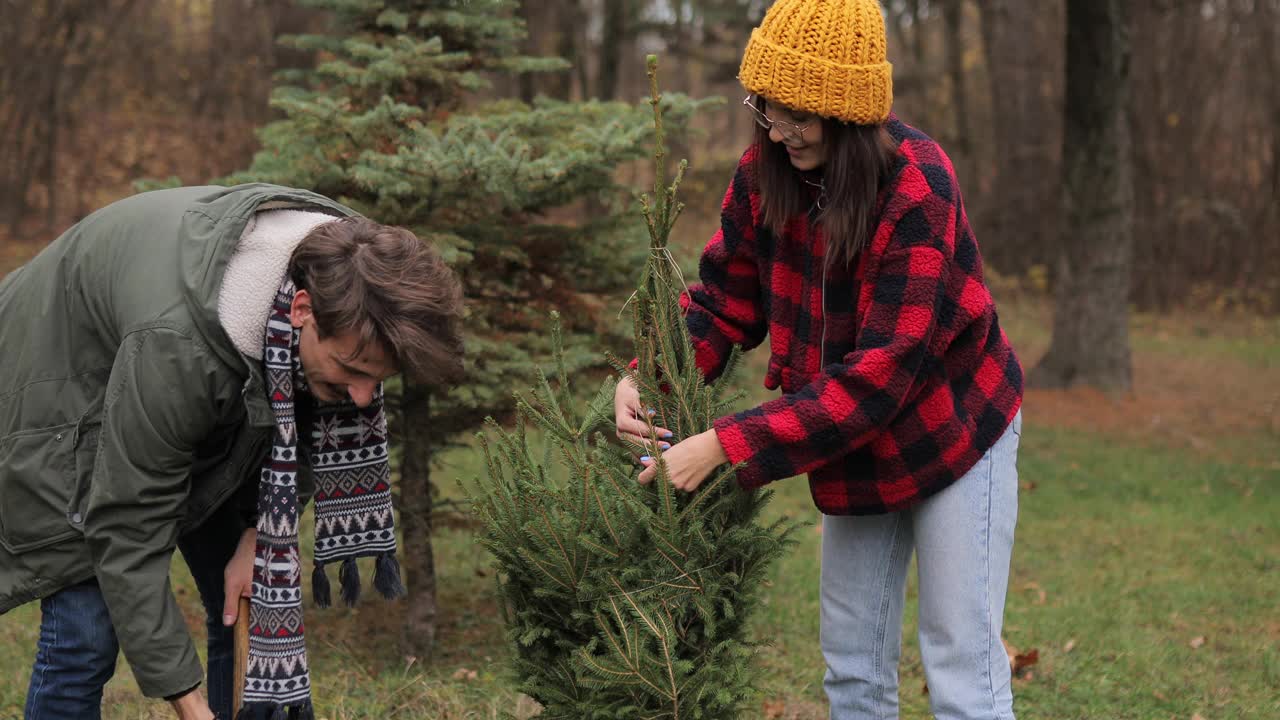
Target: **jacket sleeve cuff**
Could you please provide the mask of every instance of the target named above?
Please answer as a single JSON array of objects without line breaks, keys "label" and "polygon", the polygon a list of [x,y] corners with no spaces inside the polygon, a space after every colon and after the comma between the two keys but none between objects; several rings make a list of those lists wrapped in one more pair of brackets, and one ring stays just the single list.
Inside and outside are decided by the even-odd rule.
[{"label": "jacket sleeve cuff", "polygon": [[724,416],[714,421],[713,425],[718,439],[732,465],[744,464],[737,471],[737,481],[742,488],[749,490],[759,488],[772,480],[765,471],[764,467],[757,460],[749,442],[742,431],[742,426],[738,422],[736,416]]},{"label": "jacket sleeve cuff", "polygon": [[197,683],[197,684],[185,690],[172,695],[168,695],[163,698],[165,701],[172,702],[178,700],[194,691],[200,687],[201,683]]},{"label": "jacket sleeve cuff", "polygon": [[204,680],[204,672],[198,658],[192,652],[192,657],[187,661],[179,663],[175,669],[161,677],[140,677],[135,666],[135,678],[144,696],[152,698],[176,699],[198,688]]}]

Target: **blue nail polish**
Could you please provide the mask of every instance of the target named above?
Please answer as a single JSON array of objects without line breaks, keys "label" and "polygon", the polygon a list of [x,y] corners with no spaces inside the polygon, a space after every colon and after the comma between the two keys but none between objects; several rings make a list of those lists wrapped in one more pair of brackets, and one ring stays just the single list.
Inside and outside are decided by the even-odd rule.
[{"label": "blue nail polish", "polygon": [[652,416],[656,414],[656,410],[655,410],[651,408],[647,410],[648,415]]},{"label": "blue nail polish", "polygon": [[671,438],[673,437],[673,433],[669,431],[664,433],[661,437],[666,438]]},{"label": "blue nail polish", "polygon": [[671,447],[670,443],[662,442],[660,442],[659,445],[660,449],[665,450],[670,448]]},{"label": "blue nail polish", "polygon": [[648,456],[641,456],[640,461],[643,462],[647,462],[651,460],[652,459]]}]

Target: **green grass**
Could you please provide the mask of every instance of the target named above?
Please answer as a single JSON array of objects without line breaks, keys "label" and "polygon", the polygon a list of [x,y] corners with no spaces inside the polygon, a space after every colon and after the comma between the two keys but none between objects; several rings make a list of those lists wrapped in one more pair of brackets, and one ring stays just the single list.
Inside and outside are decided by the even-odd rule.
[{"label": "green grass", "polygon": [[1280,713],[1276,647],[1280,639],[1276,602],[1280,587],[1280,472],[1200,460],[1182,453],[1127,447],[1090,434],[1033,428],[1025,435],[1020,467],[1023,480],[1035,486],[1023,496],[1005,636],[1017,647],[1039,647],[1042,659],[1033,679],[1018,686],[1018,708],[1026,718],[1142,718],[1191,717],[1270,718]]},{"label": "green grass", "polygon": [[[1280,318],[1237,314],[1206,314],[1198,318],[1180,314],[1173,316],[1133,312],[1129,324],[1131,349],[1136,353],[1146,353],[1172,360],[1235,362],[1254,370],[1280,370]],[[1048,299],[1026,296],[1000,305],[1000,323],[1010,338],[1014,338],[1020,358],[1028,365],[1046,349],[1051,338],[1053,314]]]},{"label": "green grass", "polygon": [[[1193,452],[1149,442],[1127,442],[1105,433],[1059,427],[1046,416],[1028,415],[1019,461],[1023,490],[1004,635],[1017,649],[1038,649],[1040,662],[1015,682],[1015,707],[1022,720],[1224,718],[1280,718],[1280,470],[1275,433],[1266,431],[1210,440],[1231,452]],[[308,638],[320,718],[494,718],[503,710],[528,718],[536,708],[513,692],[502,662],[507,652],[492,594],[493,577],[470,529],[441,529],[435,536],[442,616],[437,655],[429,661],[406,657],[398,645],[400,608],[370,599],[356,609],[308,610]],[[776,566],[753,627],[759,640],[760,691],[749,718],[825,718],[818,633],[819,533],[809,526],[798,533],[799,544]],[[20,717],[37,630],[38,608],[29,605],[0,618],[0,720]],[[1219,352],[1253,369],[1275,369],[1275,353],[1190,331],[1162,336],[1164,325],[1137,323],[1135,345],[1140,351],[1184,358]],[[916,636],[913,581],[901,665],[902,718],[929,717]],[[108,689],[105,718],[168,718],[164,705],[140,699],[124,662]],[[804,479],[779,482],[771,513],[817,522]],[[481,469],[475,454],[464,448],[451,453],[437,475],[448,494],[457,494],[453,478],[469,478]],[[179,560],[175,579],[193,627],[199,624],[198,600]],[[1036,314],[1013,312],[1010,326],[1031,328]],[[742,384],[758,387],[758,378],[747,371]],[[1256,346],[1280,349],[1271,335]]]}]

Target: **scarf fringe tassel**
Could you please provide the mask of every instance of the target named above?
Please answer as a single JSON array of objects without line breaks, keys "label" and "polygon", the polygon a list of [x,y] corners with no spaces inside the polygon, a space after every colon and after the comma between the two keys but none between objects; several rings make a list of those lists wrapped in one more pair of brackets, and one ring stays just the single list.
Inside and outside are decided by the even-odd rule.
[{"label": "scarf fringe tassel", "polygon": [[339,574],[340,590],[343,601],[349,607],[354,607],[358,602],[361,590],[359,569],[355,557],[349,557],[344,560],[341,566]]},{"label": "scarf fringe tassel", "polygon": [[315,715],[312,703],[308,700],[300,704],[288,705],[278,705],[271,703],[253,703],[244,705],[236,716],[234,720],[315,720]]},{"label": "scarf fringe tassel", "polygon": [[[385,553],[376,557],[373,586],[384,597],[390,599],[401,597],[407,594],[401,578],[401,569],[394,553]],[[355,558],[347,558],[341,564],[339,575],[341,597],[347,606],[353,607],[357,604],[361,591],[361,581],[360,572]],[[328,608],[332,602],[332,590],[323,564],[318,563],[313,566],[312,579],[312,598],[315,605],[321,608]]]},{"label": "scarf fringe tassel", "polygon": [[378,556],[376,560],[374,583],[375,589],[385,598],[392,599],[406,595],[407,593],[401,579],[401,572],[399,563],[393,553],[388,552]]},{"label": "scarf fringe tassel", "polygon": [[312,596],[314,604],[321,608],[328,608],[331,604],[332,600],[331,595],[331,588],[323,564],[317,563],[313,566],[312,579]]}]

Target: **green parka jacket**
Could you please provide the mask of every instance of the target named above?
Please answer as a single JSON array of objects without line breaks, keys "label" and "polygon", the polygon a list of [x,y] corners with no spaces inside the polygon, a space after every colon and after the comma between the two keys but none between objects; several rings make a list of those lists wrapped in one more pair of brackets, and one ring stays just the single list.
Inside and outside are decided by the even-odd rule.
[{"label": "green parka jacket", "polygon": [[81,220],[27,264],[0,281],[0,613],[96,575],[123,651],[144,694],[159,698],[189,689],[204,679],[199,660],[169,583],[170,561],[179,535],[197,526],[246,483],[254,483],[269,444],[273,418],[264,388],[261,361],[238,353],[218,320],[218,295],[225,269],[250,218],[260,209],[303,208],[345,217],[353,211],[308,191],[255,183],[233,187],[197,187],[147,192],[115,203]]}]

